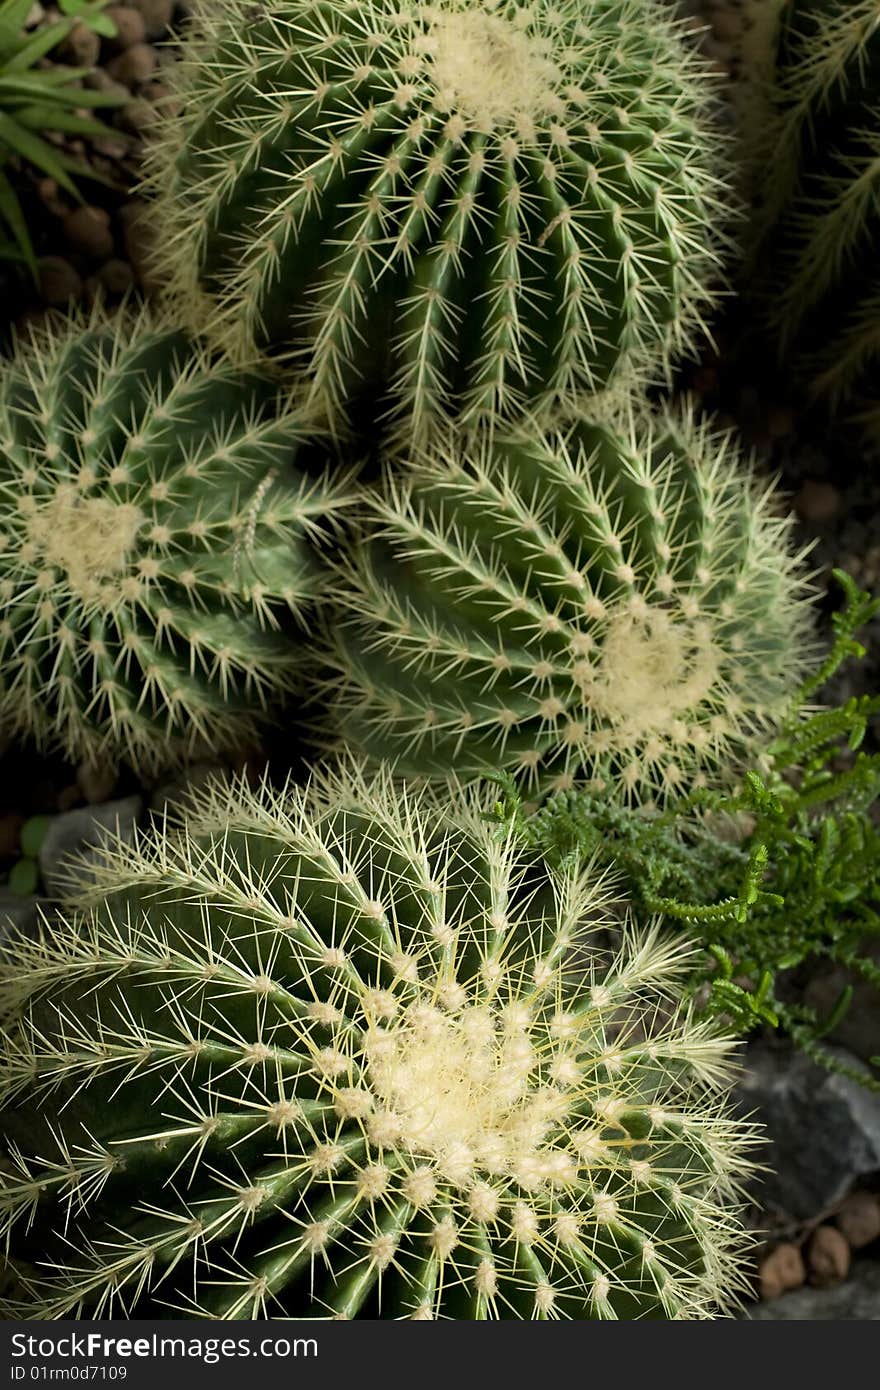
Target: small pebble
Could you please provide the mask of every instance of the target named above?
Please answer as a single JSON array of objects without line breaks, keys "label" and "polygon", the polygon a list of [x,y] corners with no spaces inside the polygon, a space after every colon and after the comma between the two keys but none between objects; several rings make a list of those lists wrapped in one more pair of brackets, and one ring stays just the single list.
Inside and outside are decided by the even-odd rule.
[{"label": "small pebble", "polygon": [[115,51],[123,51],[138,43],[143,43],[146,36],[146,25],[142,14],[136,9],[128,5],[113,4],[107,7],[104,13],[115,24],[117,32],[114,38],[108,40],[109,46]]},{"label": "small pebble", "polygon": [[128,154],[130,147],[130,139],[120,134],[119,138],[103,137],[96,139],[92,142],[92,148],[99,156],[103,156],[112,161],[118,161],[124,158]]},{"label": "small pebble", "polygon": [[850,1246],[841,1231],[829,1225],[821,1225],[813,1233],[808,1244],[807,1259],[810,1273],[809,1282],[816,1287],[829,1287],[843,1282],[848,1275],[850,1263]]},{"label": "small pebble", "polygon": [[114,58],[107,64],[106,69],[110,76],[132,89],[149,80],[157,67],[158,58],[155,50],[151,45],[144,43],[137,43]]},{"label": "small pebble", "polygon": [[68,811],[79,805],[82,800],[82,794],[78,786],[74,784],[62,789],[57,796],[57,809],[60,814]]},{"label": "small pebble", "polygon": [[80,296],[83,285],[80,275],[68,261],[58,256],[49,256],[42,259],[39,272],[40,288],[41,295],[45,303],[51,306],[61,306]]},{"label": "small pebble", "polygon": [[58,53],[64,60],[77,67],[94,67],[99,60],[101,43],[98,35],[84,23],[76,22],[58,46]]},{"label": "small pebble", "polygon": [[84,77],[84,85],[90,89],[105,92],[114,96],[123,104],[130,99],[130,92],[126,86],[110,77],[103,68],[97,68]]},{"label": "small pebble", "polygon": [[172,21],[174,8],[174,0],[131,0],[131,4],[143,17],[147,38],[152,39],[160,37],[170,26]]},{"label": "small pebble", "polygon": [[182,112],[183,104],[164,83],[157,81],[145,84],[141,90],[141,96],[154,103],[160,108],[163,115],[176,116]]},{"label": "small pebble", "polygon": [[69,209],[63,199],[58,185],[55,179],[48,177],[39,179],[36,186],[38,195],[43,204],[52,215],[61,218],[65,216]]},{"label": "small pebble", "polygon": [[806,1280],[806,1271],[800,1249],[797,1245],[790,1243],[782,1243],[762,1260],[759,1266],[760,1296],[765,1299],[774,1298],[786,1291],[801,1286]]},{"label": "small pebble", "polygon": [[161,118],[161,114],[150,101],[141,97],[137,97],[121,109],[116,115],[116,124],[122,129],[135,136],[143,136],[151,130]]},{"label": "small pebble", "polygon": [[859,1250],[872,1243],[880,1237],[880,1197],[873,1193],[863,1192],[855,1192],[846,1198],[837,1215],[837,1225],[852,1250]]},{"label": "small pebble", "polygon": [[841,502],[840,492],[832,484],[808,478],[794,499],[794,507],[797,514],[802,520],[821,524],[830,521],[838,514]]},{"label": "small pebble", "polygon": [[64,229],[67,239],[75,249],[91,259],[104,261],[113,254],[114,242],[109,213],[103,208],[87,205],[72,209],[64,218]]},{"label": "small pebble", "polygon": [[110,258],[100,269],[97,274],[97,278],[101,286],[108,294],[116,296],[122,295],[129,291],[134,285],[134,274],[131,266],[128,262],[118,258]]},{"label": "small pebble", "polygon": [[77,768],[76,773],[77,785],[85,801],[90,805],[99,804],[110,800],[117,783],[117,772],[105,765],[97,765],[84,760]]}]

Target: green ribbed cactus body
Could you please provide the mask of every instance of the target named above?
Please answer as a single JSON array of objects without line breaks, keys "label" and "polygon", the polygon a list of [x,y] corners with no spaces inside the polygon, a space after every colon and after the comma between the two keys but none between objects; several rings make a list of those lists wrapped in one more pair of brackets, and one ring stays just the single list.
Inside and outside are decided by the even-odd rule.
[{"label": "green ribbed cactus body", "polygon": [[278,631],[282,611],[302,608],[314,595],[319,567],[311,546],[344,496],[296,465],[305,425],[266,377],[215,363],[183,333],[145,319],[95,320],[60,328],[19,347],[0,382],[0,722],[76,759],[126,761],[147,772],[200,748],[217,750],[253,737],[263,707],[291,688],[301,659],[292,640]]},{"label": "green ribbed cactus body", "polygon": [[784,360],[792,363],[813,394],[833,406],[872,413],[880,421],[880,275],[877,252],[880,245],[880,4],[872,0],[795,0],[782,10],[773,87],[777,115],[764,132],[773,149],[759,152],[766,175],[761,221],[766,229],[760,247],[763,270],[758,284]]},{"label": "green ribbed cactus body", "polygon": [[502,0],[355,0],[282,0],[263,15],[239,0],[222,7],[204,6],[175,79],[184,114],[165,128],[154,173],[163,272],[171,271],[171,299],[234,354],[259,350],[302,366],[311,401],[337,424],[355,398],[384,389],[403,439],[425,430],[447,410],[478,420],[600,389],[628,368],[650,373],[689,343],[699,327],[717,268],[723,193],[717,175],[720,135],[705,114],[712,86],[662,5],[652,0]]},{"label": "green ribbed cactus body", "polygon": [[504,767],[540,789],[562,789],[584,781],[643,799],[703,785],[747,749],[751,733],[772,723],[795,690],[809,641],[807,591],[788,543],[792,523],[737,457],[730,438],[669,415],[660,421],[581,421],[562,433],[521,433],[474,443],[450,434],[388,475],[383,490],[364,498],[364,537],[335,583],[341,618],[335,626],[331,714],[324,733],[410,774],[471,776]]},{"label": "green ribbed cactus body", "polygon": [[110,855],[88,917],[16,946],[17,963],[2,982],[7,1018],[0,1072],[5,1157],[0,1178],[0,1212],[21,1293],[5,1310],[20,1317],[196,1315],[219,1317],[547,1318],[708,1317],[741,1286],[737,1178],[747,1170],[752,1130],[724,1113],[732,1047],[674,1004],[690,951],[679,942],[626,928],[619,948],[603,950],[603,888],[574,868],[549,879],[488,827],[473,803],[400,793],[385,776],[367,785],[348,775],[287,799],[238,787],[204,795],[182,840],[145,841]]}]

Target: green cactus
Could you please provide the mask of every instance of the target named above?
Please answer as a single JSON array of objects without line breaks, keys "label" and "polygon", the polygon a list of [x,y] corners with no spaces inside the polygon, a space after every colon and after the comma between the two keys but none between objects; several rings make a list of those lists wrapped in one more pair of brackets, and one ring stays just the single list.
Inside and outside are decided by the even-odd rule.
[{"label": "green cactus", "polygon": [[259,350],[302,370],[310,402],[336,427],[357,398],[387,389],[390,415],[407,442],[452,410],[467,421],[505,416],[598,389],[631,370],[648,376],[693,342],[714,292],[727,194],[715,172],[724,142],[709,114],[715,97],[703,63],[681,40],[677,25],[657,0],[344,0],[282,0],[264,11],[236,0],[203,7],[175,79],[184,115],[167,123],[155,150],[152,184],[171,299],[234,357]]},{"label": "green cactus", "polygon": [[864,411],[880,422],[880,276],[877,253],[880,242],[880,6],[876,0],[789,0],[781,12],[773,86],[776,120],[765,124],[766,146],[759,146],[755,156],[767,172],[760,218],[758,293],[763,297],[781,357],[792,364],[813,395],[835,409],[845,405],[854,415]]},{"label": "green cactus", "polygon": [[141,315],[109,320],[97,312],[89,321],[54,327],[19,346],[0,383],[0,725],[92,763],[126,760],[146,774],[202,748],[218,751],[251,738],[268,702],[290,689],[302,660],[295,645],[278,630],[283,609],[299,610],[314,594],[317,566],[310,545],[345,500],[344,490],[301,472],[295,461],[304,434],[302,420],[266,378],[216,363],[183,333]]},{"label": "green cactus", "polygon": [[743,467],[730,438],[686,417],[628,417],[585,419],[547,436],[525,431],[470,442],[452,433],[410,457],[400,475],[390,472],[380,493],[364,497],[365,538],[336,574],[339,615],[329,656],[331,707],[321,715],[321,734],[416,775],[465,777],[504,768],[540,790],[566,789],[581,781],[637,800],[691,791],[747,752],[751,734],[772,724],[797,686],[810,650],[808,588],[788,544],[791,528],[771,490]]},{"label": "green cactus", "polygon": [[3,971],[1,1226],[21,1293],[4,1310],[24,1318],[140,1316],[161,1308],[182,1317],[706,1318],[735,1299],[742,1280],[738,1191],[756,1134],[725,1110],[734,1046],[677,1006],[691,947],[647,929],[619,928],[617,947],[607,948],[607,888],[588,866],[547,873],[481,815],[477,800],[400,791],[386,771],[370,781],[350,768],[287,794],[217,784],[198,796],[186,832],[111,850],[80,902],[86,914],[15,946],[15,965]]}]

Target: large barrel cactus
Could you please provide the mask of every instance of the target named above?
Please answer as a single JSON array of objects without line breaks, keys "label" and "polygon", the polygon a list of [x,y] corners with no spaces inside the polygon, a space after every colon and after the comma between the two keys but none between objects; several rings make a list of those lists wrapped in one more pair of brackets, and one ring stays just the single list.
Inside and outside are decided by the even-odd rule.
[{"label": "large barrel cactus", "polygon": [[4,1029],[0,1074],[4,1142],[0,1210],[17,1291],[4,1310],[15,1317],[194,1315],[217,1317],[550,1318],[707,1318],[732,1300],[742,1280],[737,1190],[755,1135],[724,1112],[732,1046],[677,1005],[689,947],[626,927],[616,947],[604,950],[604,890],[589,868],[547,876],[463,800],[400,792],[385,774],[367,784],[348,771],[286,797],[237,785],[203,792],[183,836],[142,841],[108,854],[87,914],[15,945],[15,964],[3,972]]},{"label": "large barrel cactus", "polygon": [[251,737],[264,707],[291,687],[301,660],[294,643],[277,631],[282,609],[300,610],[313,596],[319,571],[312,545],[344,500],[343,488],[302,471],[296,460],[305,436],[303,420],[265,377],[217,363],[183,333],[140,316],[105,320],[98,313],[92,321],[53,328],[20,346],[0,380],[0,724],[89,762],[126,760],[145,773],[199,748],[218,750]]},{"label": "large barrel cactus", "polygon": [[355,397],[386,387],[403,438],[422,431],[449,408],[475,420],[601,388],[627,367],[651,372],[694,339],[716,278],[724,195],[718,178],[720,134],[709,116],[712,88],[697,56],[682,42],[668,10],[656,0],[404,0],[282,0],[264,9],[235,0],[202,6],[175,80],[184,114],[166,124],[152,177],[161,250],[156,269],[170,276],[172,301],[235,355],[258,349],[303,369],[311,401],[337,425]]},{"label": "large barrel cactus", "polygon": [[764,127],[768,147],[759,146],[756,154],[766,173],[760,221],[765,226],[760,248],[764,269],[758,283],[777,336],[780,355],[793,364],[814,395],[834,408],[844,405],[854,413],[867,412],[880,425],[880,61],[880,6],[876,0],[790,0],[782,7],[773,84],[776,119]]},{"label": "large barrel cactus", "polygon": [[728,437],[669,414],[659,420],[581,420],[564,431],[467,440],[451,432],[389,474],[381,491],[364,496],[365,534],[337,578],[340,619],[334,626],[330,713],[320,716],[325,739],[338,739],[409,774],[470,776],[505,767],[533,788],[565,789],[581,781],[639,800],[698,787],[746,751],[752,733],[771,725],[795,690],[810,645],[808,590],[789,544],[791,524],[766,486],[750,475]]}]

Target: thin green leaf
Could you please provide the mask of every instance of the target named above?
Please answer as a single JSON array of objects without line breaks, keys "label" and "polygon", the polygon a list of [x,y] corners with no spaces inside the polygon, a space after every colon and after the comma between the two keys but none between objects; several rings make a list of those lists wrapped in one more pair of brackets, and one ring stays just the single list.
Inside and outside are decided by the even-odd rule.
[{"label": "thin green leaf", "polygon": [[17,194],[2,169],[0,169],[0,215],[9,227],[33,276],[36,277],[37,269],[36,258],[25,220]]},{"label": "thin green leaf", "polygon": [[0,140],[10,149],[51,177],[69,192],[76,195],[75,186],[65,172],[64,165],[57,152],[48,142],[18,124],[10,117],[0,111]]},{"label": "thin green leaf", "polygon": [[58,111],[51,107],[35,105],[19,108],[16,113],[16,120],[26,128],[40,132],[49,129],[68,134],[77,134],[98,138],[106,137],[113,133],[110,128],[100,122],[85,117],[77,116],[70,112]]}]

